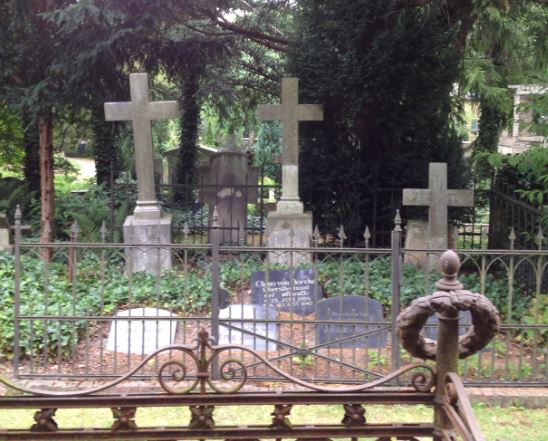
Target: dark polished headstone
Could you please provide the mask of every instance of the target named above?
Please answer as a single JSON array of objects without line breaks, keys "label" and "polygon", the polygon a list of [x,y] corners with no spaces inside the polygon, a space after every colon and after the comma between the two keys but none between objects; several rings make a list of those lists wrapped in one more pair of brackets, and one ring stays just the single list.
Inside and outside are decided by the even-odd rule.
[{"label": "dark polished headstone", "polygon": [[274,308],[279,311],[290,312],[301,315],[309,315],[315,311],[315,306],[323,296],[323,291],[316,279],[314,269],[308,269],[282,270],[272,270],[267,272],[254,272],[251,277],[252,295],[252,302]]},{"label": "dark polished headstone", "polygon": [[386,346],[387,340],[387,331],[383,330],[337,343],[334,342],[344,338],[355,336],[381,328],[381,325],[372,325],[368,322],[384,322],[382,305],[377,300],[356,295],[344,295],[331,298],[318,302],[316,320],[332,321],[332,323],[318,323],[317,328],[317,344],[334,343],[328,347],[337,348],[381,348]]},{"label": "dark polished headstone", "polygon": [[[424,337],[433,340],[437,340],[437,336],[439,319],[437,314],[433,314],[427,321],[423,332]],[[471,315],[469,311],[459,311],[459,336],[465,334],[472,323]]]}]

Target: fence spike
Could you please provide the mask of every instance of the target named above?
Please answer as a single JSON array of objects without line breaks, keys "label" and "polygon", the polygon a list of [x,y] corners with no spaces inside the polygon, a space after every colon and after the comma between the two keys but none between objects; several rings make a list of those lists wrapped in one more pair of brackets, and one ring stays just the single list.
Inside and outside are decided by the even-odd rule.
[{"label": "fence spike", "polygon": [[72,224],[70,229],[71,235],[75,237],[78,234],[79,230],[78,225],[76,219]]},{"label": "fence spike", "polygon": [[369,245],[369,241],[371,237],[371,234],[368,225],[366,225],[365,230],[363,235],[365,242],[365,247],[367,248]]},{"label": "fence spike", "polygon": [[100,229],[100,233],[101,241],[104,243],[106,240],[106,236],[107,230],[106,223],[103,219]]},{"label": "fence spike", "polygon": [[543,245],[544,239],[544,235],[543,230],[541,225],[539,225],[538,232],[536,236],[536,241],[539,248],[539,250],[541,250]]},{"label": "fence spike", "polygon": [[517,237],[515,231],[514,227],[512,226],[510,230],[510,233],[508,237],[510,241],[510,248],[513,249],[514,249],[515,241]]},{"label": "fence spike", "polygon": [[22,217],[22,213],[21,208],[19,204],[17,204],[15,212],[15,220],[17,221],[21,221]]},{"label": "fence spike", "polygon": [[313,239],[317,241],[319,241],[320,237],[320,231],[318,226],[317,223],[313,231]]},{"label": "fence spike", "polygon": [[48,238],[51,233],[52,229],[51,228],[49,220],[44,223],[43,232],[44,236]]},{"label": "fence spike", "polygon": [[338,231],[338,235],[341,245],[342,245],[347,238],[343,225],[341,224]]},{"label": "fence spike", "polygon": [[395,226],[394,231],[402,231],[401,225],[402,219],[401,221],[400,211],[398,208],[396,211],[395,219],[394,217],[394,222]]},{"label": "fence spike", "polygon": [[241,245],[245,245],[246,242],[245,231],[244,227],[242,223],[239,223],[239,240]]},{"label": "fence spike", "polygon": [[217,229],[220,228],[219,221],[219,216],[217,207],[215,204],[212,217],[212,227]]},{"label": "fence spike", "polygon": [[185,239],[187,239],[190,233],[190,231],[189,226],[187,221],[185,221],[183,226],[183,230],[182,231]]}]

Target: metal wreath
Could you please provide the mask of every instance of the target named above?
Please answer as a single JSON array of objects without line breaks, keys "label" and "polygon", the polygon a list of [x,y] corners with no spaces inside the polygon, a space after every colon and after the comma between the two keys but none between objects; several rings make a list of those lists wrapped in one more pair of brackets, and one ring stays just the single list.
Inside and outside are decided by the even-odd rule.
[{"label": "metal wreath", "polygon": [[500,322],[498,312],[492,303],[483,295],[465,290],[457,290],[448,292],[436,292],[432,295],[419,298],[413,301],[410,306],[403,310],[397,318],[397,328],[401,344],[411,355],[423,359],[436,360],[437,342],[426,338],[420,333],[429,317],[436,312],[448,317],[455,316],[460,311],[470,311],[472,319],[472,324],[467,333],[459,337],[459,358],[464,359],[483,349],[499,330]]}]

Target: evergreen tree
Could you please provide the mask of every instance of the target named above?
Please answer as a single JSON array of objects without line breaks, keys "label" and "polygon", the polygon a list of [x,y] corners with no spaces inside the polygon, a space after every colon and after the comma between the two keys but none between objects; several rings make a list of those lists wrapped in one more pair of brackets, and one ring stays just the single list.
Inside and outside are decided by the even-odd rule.
[{"label": "evergreen tree", "polygon": [[[414,6],[392,9],[391,3],[381,0],[363,0],[351,2],[327,0],[302,0],[297,33],[303,37],[289,51],[289,71],[301,79],[302,102],[324,103],[324,124],[304,124],[301,152],[301,197],[314,212],[322,227],[333,229],[342,222],[353,240],[360,239],[365,223],[371,224],[374,200],[380,188],[428,187],[428,162],[448,162],[450,187],[457,188],[466,185],[467,176],[459,140],[451,124],[452,97],[451,93],[460,73],[460,55],[457,43],[459,35],[456,28],[448,24],[442,6]],[[378,222],[388,225],[402,200],[394,200],[391,205],[385,201],[380,206],[385,211],[377,213]]]}]

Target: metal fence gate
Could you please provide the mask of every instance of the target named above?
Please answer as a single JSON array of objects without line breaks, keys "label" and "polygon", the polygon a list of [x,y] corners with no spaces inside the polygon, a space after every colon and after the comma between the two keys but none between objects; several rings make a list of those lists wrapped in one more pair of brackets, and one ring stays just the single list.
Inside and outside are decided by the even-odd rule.
[{"label": "metal fence gate", "polygon": [[[13,301],[9,297],[4,305],[14,312],[13,356],[15,376],[28,379],[49,378],[102,380],[123,375],[141,363],[153,349],[172,343],[188,344],[202,326],[218,341],[255,349],[264,358],[248,357],[236,348],[217,362],[222,364],[234,356],[246,364],[249,375],[258,381],[275,380],[276,374],[265,367],[265,359],[294,376],[313,381],[353,382],[374,379],[412,360],[399,349],[394,329],[400,306],[407,306],[413,299],[432,292],[440,274],[430,266],[428,254],[440,254],[443,250],[413,250],[401,248],[401,227],[398,222],[392,233],[392,248],[369,248],[367,235],[364,248],[346,248],[343,233],[334,247],[322,247],[317,235],[311,248],[270,249],[243,244],[235,246],[221,245],[217,229],[211,244],[131,245],[107,242],[104,228],[102,243],[79,243],[76,226],[70,242],[41,244],[21,241],[21,218],[18,214],[15,227],[14,259],[5,257],[0,263],[11,271],[15,281]],[[540,241],[538,250],[457,250],[463,263],[461,279],[467,289],[488,295],[503,314],[503,330],[484,351],[462,363],[460,370],[465,381],[479,385],[548,385],[547,350],[548,324],[544,321],[546,294],[545,278],[548,271],[548,252]],[[170,250],[173,268],[166,271],[132,273],[131,248],[143,248],[160,256],[162,249]],[[276,254],[305,255],[307,263],[284,265],[276,262]],[[522,267],[531,268],[537,280],[532,287],[522,284],[515,276]],[[147,378],[156,373],[162,359],[149,361],[134,378]],[[419,269],[413,261],[421,260],[425,261]],[[435,322],[430,327],[435,338]]]}]

